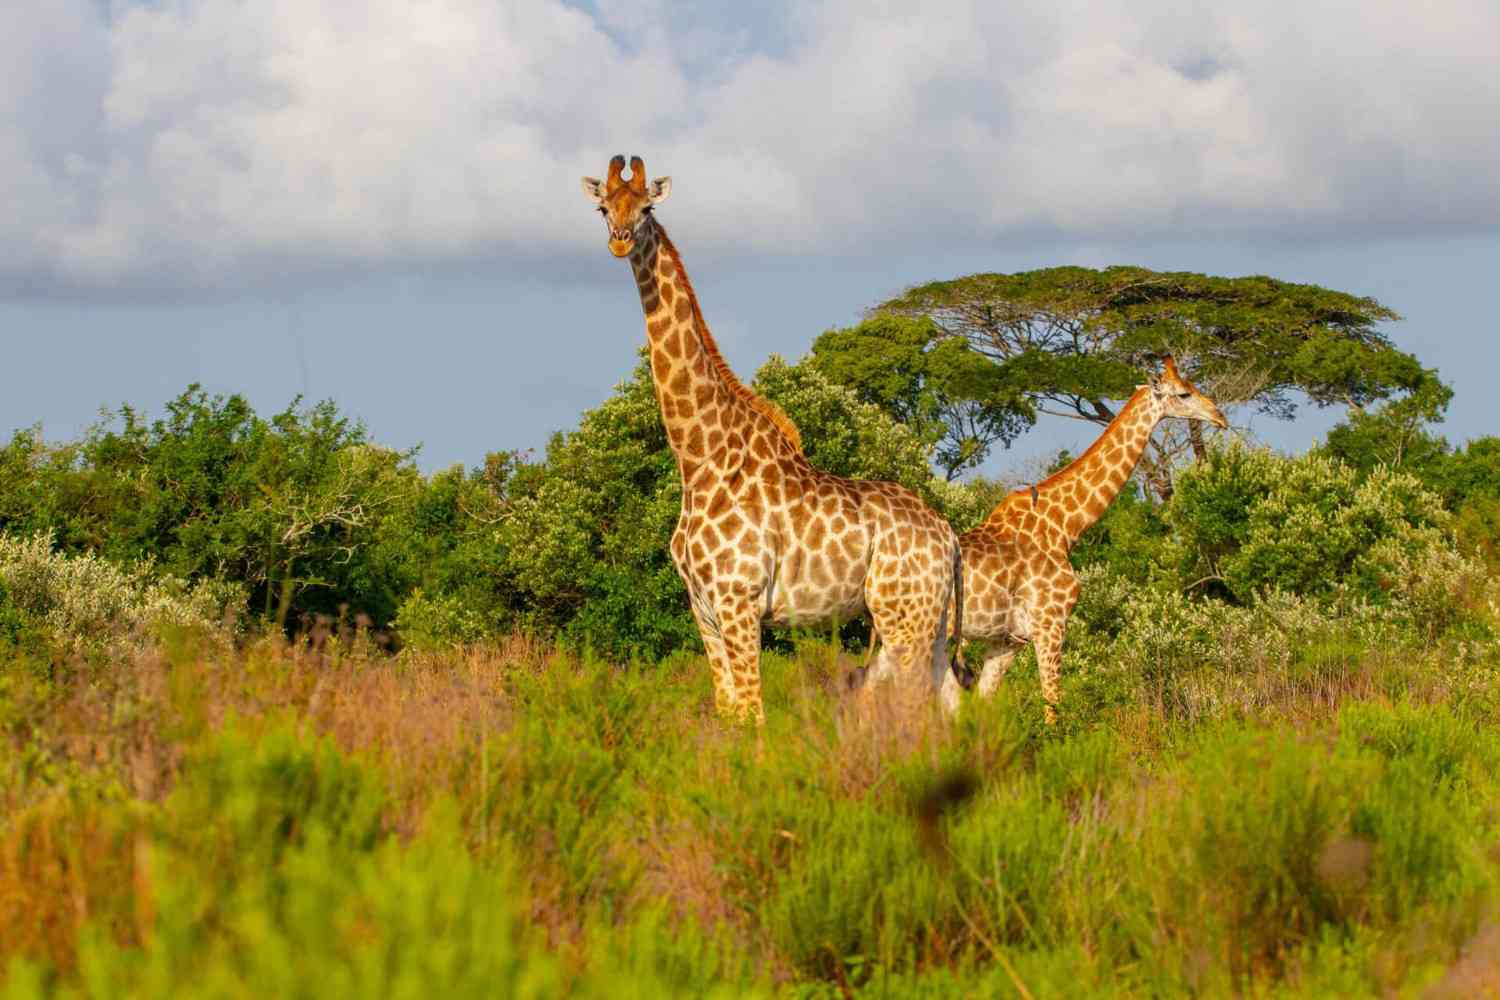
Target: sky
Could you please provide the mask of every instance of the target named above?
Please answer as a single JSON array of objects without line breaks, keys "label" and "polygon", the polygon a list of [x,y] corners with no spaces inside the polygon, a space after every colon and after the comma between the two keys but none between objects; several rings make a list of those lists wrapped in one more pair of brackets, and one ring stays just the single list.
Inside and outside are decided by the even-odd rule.
[{"label": "sky", "polygon": [[[0,323],[12,385],[0,397],[0,432],[41,423],[49,439],[74,437],[107,407],[127,403],[154,413],[192,381],[274,412],[296,396],[334,399],[386,445],[420,445],[422,466],[476,465],[489,450],[540,447],[629,373],[644,335],[636,289],[577,182],[618,152],[644,156],[649,174],[673,176],[673,195],[658,213],[685,257],[707,317],[732,364],[747,377],[773,352],[795,359],[823,332],[914,283],[981,271],[1122,263],[1232,275],[1258,273],[1374,296],[1406,317],[1386,332],[1455,387],[1445,433],[1456,442],[1497,430],[1487,406],[1500,358],[1489,292],[1500,264],[1500,6],[1486,0],[1323,2],[811,2],[758,4],[532,0],[36,0],[0,8]],[[1095,427],[1053,420],[989,462],[992,473],[1092,438]],[[1340,415],[1304,408],[1291,425],[1240,414],[1253,433],[1281,447],[1304,448]]]}]

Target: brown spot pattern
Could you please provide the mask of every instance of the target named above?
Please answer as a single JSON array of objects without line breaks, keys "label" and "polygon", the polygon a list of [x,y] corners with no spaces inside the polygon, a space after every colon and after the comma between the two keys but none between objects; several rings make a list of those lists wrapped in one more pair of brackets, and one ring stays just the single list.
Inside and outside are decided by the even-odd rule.
[{"label": "brown spot pattern", "polygon": [[762,718],[759,669],[760,619],[768,614],[808,623],[867,610],[892,651],[889,670],[921,675],[945,606],[951,602],[956,536],[944,521],[907,490],[892,484],[843,480],[813,468],[802,454],[798,431],[779,409],[744,386],[729,369],[705,325],[679,255],[657,223],[638,219],[645,191],[612,182],[608,196],[611,226],[630,224],[636,236],[630,257],[640,291],[661,413],[684,480],[682,513],[669,550],[691,596],[692,609],[714,668],[715,705],[722,713],[754,719]]},{"label": "brown spot pattern", "polygon": [[[1035,647],[1048,721],[1053,720],[1060,691],[1060,667],[1066,623],[1080,592],[1068,555],[1078,538],[1100,518],[1133,472],[1159,420],[1170,415],[1163,400],[1173,393],[1156,394],[1145,386],[1130,399],[1096,442],[1071,464],[1036,485],[1011,493],[994,509],[983,524],[961,536],[965,579],[964,638],[981,642],[987,649],[978,688],[983,695],[992,692],[1018,649],[1030,641]],[[1170,368],[1169,377],[1188,385]]]}]

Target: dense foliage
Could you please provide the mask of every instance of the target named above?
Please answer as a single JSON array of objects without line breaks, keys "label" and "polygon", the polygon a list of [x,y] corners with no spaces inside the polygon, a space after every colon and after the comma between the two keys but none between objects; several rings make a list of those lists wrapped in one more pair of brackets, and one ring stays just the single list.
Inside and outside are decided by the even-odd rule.
[{"label": "dense foliage", "polygon": [[961,338],[945,337],[933,320],[881,314],[850,328],[828,330],[815,341],[809,363],[836,383],[852,388],[861,400],[878,406],[934,449],[933,459],[948,481],[983,462],[996,442],[1008,444],[1031,425],[1035,412],[1024,392],[1005,392],[988,379],[991,362]]},{"label": "dense foliage", "polygon": [[24,537],[51,531],[60,550],[70,553],[91,552],[126,565],[150,559],[160,570],[187,580],[223,579],[245,586],[249,596],[247,608],[276,619],[354,607],[380,620],[391,616],[403,586],[374,543],[389,512],[424,486],[408,456],[369,443],[363,429],[326,402],[301,411],[296,404],[266,420],[255,414],[243,397],[210,397],[195,386],[167,404],[165,416],[149,423],[128,406],[74,444],[48,445],[36,431],[19,431],[0,453],[0,531]]},{"label": "dense foliage", "polygon": [[[402,644],[431,649],[517,631],[555,637],[614,659],[655,658],[698,643],[681,584],[666,554],[681,492],[644,363],[572,431],[555,435],[540,459],[499,451],[478,468],[421,474],[411,457],[370,443],[362,427],[327,403],[260,418],[240,397],[213,398],[192,387],[152,422],[125,407],[76,442],[53,444],[22,430],[0,453],[0,535],[37,557],[37,546],[91,559],[95,576],[115,567],[143,595],[148,585],[249,622],[259,618],[297,631],[340,619],[392,632]],[[1132,581],[1247,606],[1273,590],[1328,601],[1388,603],[1400,589],[1389,581],[1474,556],[1494,567],[1500,527],[1500,443],[1487,437],[1455,450],[1428,429],[1448,397],[1437,389],[1352,413],[1313,454],[1292,459],[1242,445],[1208,448],[1200,462],[1181,469],[1168,502],[1150,502],[1132,485],[1074,551],[1079,567],[1102,565]],[[930,471],[940,445],[927,400],[875,400],[840,382],[817,351],[796,365],[772,357],[754,381],[799,424],[812,462],[837,474],[901,481],[947,515],[960,531],[981,520],[1003,492],[1002,485],[980,479],[958,484]],[[68,632],[57,606],[21,594],[0,567],[0,628]],[[99,583],[95,621],[122,621],[119,611],[124,583]]]}]

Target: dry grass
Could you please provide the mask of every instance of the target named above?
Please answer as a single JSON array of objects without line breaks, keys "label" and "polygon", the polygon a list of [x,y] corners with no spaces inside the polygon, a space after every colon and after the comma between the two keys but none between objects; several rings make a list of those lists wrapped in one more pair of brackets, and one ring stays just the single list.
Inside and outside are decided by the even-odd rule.
[{"label": "dry grass", "polygon": [[[29,688],[20,714],[28,721],[9,733],[13,754],[31,760],[30,777],[4,784],[0,820],[0,964],[11,954],[43,959],[64,970],[71,967],[79,928],[101,917],[120,941],[142,941],[150,924],[150,879],[140,821],[131,810],[117,807],[115,787],[137,802],[158,803],[170,793],[193,741],[222,728],[231,717],[248,722],[288,717],[379,765],[388,779],[387,826],[403,836],[416,832],[436,796],[463,790],[476,743],[504,732],[512,720],[506,679],[518,669],[539,669],[547,654],[521,638],[502,645],[439,657],[394,660],[364,646],[341,651],[335,646],[263,640],[241,651],[213,645],[172,650],[152,648],[105,668],[74,663],[51,689]],[[96,792],[81,797],[49,780],[62,774]]]},{"label": "dry grass", "polygon": [[0,958],[17,955],[44,960],[63,971],[73,968],[79,931],[91,921],[102,926],[122,942],[139,943],[147,938],[151,924],[151,897],[149,855],[140,822],[128,813],[101,808],[98,803],[76,802],[59,795],[12,818],[0,836]]}]

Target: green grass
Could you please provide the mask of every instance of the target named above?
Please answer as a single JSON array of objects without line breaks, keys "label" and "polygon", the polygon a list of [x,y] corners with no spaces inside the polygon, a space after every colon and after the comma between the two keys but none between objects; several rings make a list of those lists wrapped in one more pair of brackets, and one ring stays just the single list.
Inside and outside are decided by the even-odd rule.
[{"label": "green grass", "polygon": [[113,663],[62,665],[43,675],[23,652],[0,659],[0,994],[103,996],[950,996],[1403,995],[1489,973],[1463,950],[1495,922],[1500,835],[1499,664],[1493,649],[1467,652],[1461,679],[1446,669],[1454,652],[1441,646],[1362,658],[1334,636],[1313,636],[1295,662],[1317,683],[1289,683],[1282,667],[1194,677],[1192,714],[1147,697],[1158,676],[1068,671],[1065,725],[1044,727],[1034,679],[1020,663],[997,697],[949,722],[929,715],[856,717],[838,678],[853,662],[816,643],[765,661],[768,720],[760,731],[718,722],[702,659],[678,656],[656,667],[621,668],[523,644],[393,661],[366,650],[180,644]]}]

